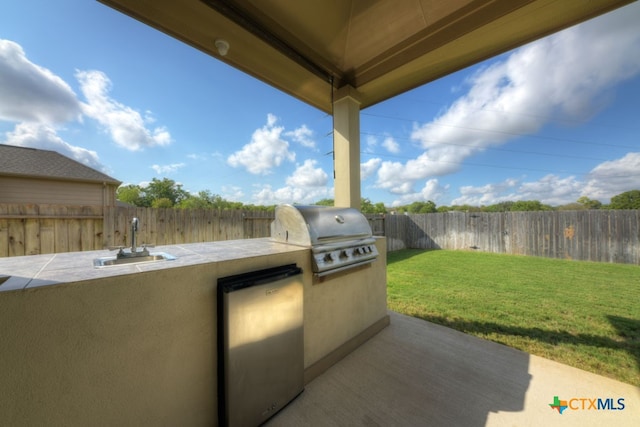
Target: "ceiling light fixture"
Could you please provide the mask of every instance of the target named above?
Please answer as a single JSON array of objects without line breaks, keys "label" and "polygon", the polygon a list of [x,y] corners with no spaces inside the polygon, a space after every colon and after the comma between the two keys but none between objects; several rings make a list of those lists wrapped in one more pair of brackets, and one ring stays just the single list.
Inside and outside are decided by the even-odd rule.
[{"label": "ceiling light fixture", "polygon": [[226,40],[220,39],[216,39],[215,41],[215,45],[220,55],[223,56],[227,55],[230,46],[228,42]]},{"label": "ceiling light fixture", "polygon": [[[326,69],[309,58],[275,34],[257,19],[237,5],[238,1],[224,0],[201,0],[217,12],[251,33],[274,48],[287,57],[314,74],[322,78],[327,82],[331,82],[333,78],[333,74]],[[344,81],[341,85],[340,86],[344,85]],[[356,87],[353,83],[351,84]]]}]

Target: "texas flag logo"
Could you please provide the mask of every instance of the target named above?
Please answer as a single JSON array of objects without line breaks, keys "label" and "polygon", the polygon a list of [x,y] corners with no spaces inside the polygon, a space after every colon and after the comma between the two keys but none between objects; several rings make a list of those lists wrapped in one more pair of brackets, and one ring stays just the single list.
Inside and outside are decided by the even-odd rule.
[{"label": "texas flag logo", "polygon": [[554,396],[554,402],[548,405],[553,409],[551,410],[555,409],[560,413],[558,414],[562,414],[564,410],[568,407],[567,402],[566,400],[560,400],[558,396]]}]

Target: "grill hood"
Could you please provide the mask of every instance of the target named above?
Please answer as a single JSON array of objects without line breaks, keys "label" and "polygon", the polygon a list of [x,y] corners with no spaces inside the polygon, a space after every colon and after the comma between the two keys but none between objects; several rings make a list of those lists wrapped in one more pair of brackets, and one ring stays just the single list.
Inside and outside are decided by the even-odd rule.
[{"label": "grill hood", "polygon": [[355,208],[343,208],[309,205],[281,205],[276,207],[275,214],[275,219],[271,225],[271,238],[277,241],[312,248],[313,268],[316,275],[320,276],[373,262],[376,258],[378,253],[368,220]]},{"label": "grill hood", "polygon": [[305,246],[316,246],[322,244],[336,243],[356,239],[373,237],[368,221],[358,210],[351,208],[339,208],[320,206],[282,205],[276,207],[275,220],[271,226],[271,236],[279,241]]}]

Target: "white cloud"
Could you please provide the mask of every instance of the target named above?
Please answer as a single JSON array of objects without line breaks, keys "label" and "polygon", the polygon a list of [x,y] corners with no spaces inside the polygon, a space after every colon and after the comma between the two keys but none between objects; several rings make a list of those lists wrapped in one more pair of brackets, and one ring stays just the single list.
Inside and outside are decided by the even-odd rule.
[{"label": "white cloud", "polygon": [[591,170],[587,177],[587,181],[582,194],[592,199],[604,201],[608,201],[611,197],[624,192],[640,188],[640,152],[632,152],[619,159],[602,163]]},{"label": "white cloud", "polygon": [[501,182],[487,184],[480,186],[464,186],[459,189],[461,196],[451,201],[451,205],[470,205],[475,206],[490,205],[505,201],[511,201],[522,200],[522,197],[518,196],[516,192],[519,181],[513,178],[509,178]]},{"label": "white cloud", "polygon": [[535,134],[546,123],[559,117],[585,121],[603,107],[602,101],[616,84],[640,73],[640,34],[637,30],[640,8],[624,8],[615,12],[530,44],[511,53],[507,58],[481,70],[468,80],[470,88],[441,115],[428,123],[415,126],[412,137],[425,150],[418,158],[405,162],[384,162],[379,170],[377,186],[396,194],[410,194],[416,181],[430,177],[446,175],[457,171],[465,160],[490,147],[501,145],[522,135]]},{"label": "white cloud", "polygon": [[116,144],[131,151],[137,151],[146,147],[163,146],[171,143],[171,136],[165,127],[148,128],[147,126],[155,121],[149,112],[145,112],[145,117],[133,109],[116,101],[108,95],[111,88],[111,81],[105,74],[99,71],[76,71],[76,77],[81,85],[81,90],[87,101],[82,107],[83,113],[94,119],[104,127]]},{"label": "white cloud", "polygon": [[383,142],[382,145],[391,153],[396,154],[400,152],[400,148],[398,143],[391,137],[386,137]]},{"label": "white cloud", "polygon": [[384,161],[378,170],[378,175],[377,186],[380,188],[385,189],[392,193],[396,194],[409,193],[412,189],[414,180],[408,180],[405,176],[405,166],[399,162],[394,162]]},{"label": "white cloud", "polygon": [[303,124],[300,128],[298,128],[293,131],[286,132],[285,135],[291,138],[295,142],[300,144],[305,147],[310,148],[316,148],[316,142],[312,139],[313,135],[313,131],[307,128],[307,126]]},{"label": "white cloud", "polygon": [[545,204],[558,205],[574,202],[580,197],[584,183],[578,180],[573,176],[562,178],[553,174],[549,174],[534,182],[528,182],[522,183],[518,189],[516,200],[538,200]]},{"label": "white cloud", "polygon": [[424,186],[419,192],[415,193],[404,194],[399,199],[392,201],[392,206],[401,206],[409,204],[415,201],[432,201],[437,203],[447,192],[449,188],[449,185],[442,186],[437,179],[429,179]]},{"label": "white cloud", "polygon": [[379,144],[378,139],[375,135],[366,135],[365,142],[363,145],[363,152],[372,154],[376,152],[376,146],[380,145],[388,151],[389,153],[396,154],[400,152],[400,146],[398,142],[391,136],[385,136],[381,144]]},{"label": "white cloud", "polygon": [[327,173],[321,168],[316,167],[317,161],[308,159],[300,166],[298,166],[292,175],[286,179],[286,184],[292,187],[308,188],[313,187],[325,187],[329,179]]},{"label": "white cloud", "polygon": [[378,172],[378,177],[376,185],[379,188],[385,189],[394,194],[408,194],[413,192],[414,183],[429,176],[436,176],[454,172],[459,169],[459,165],[451,158],[452,154],[445,154],[438,160],[433,160],[431,156],[430,152],[426,152],[414,159],[410,160],[405,163],[387,161],[383,162]]},{"label": "white cloud", "polygon": [[619,159],[603,162],[591,170],[583,181],[573,176],[563,177],[553,174],[549,174],[535,181],[523,181],[519,179],[510,178],[498,183],[491,183],[480,186],[464,186],[459,188],[460,196],[451,201],[450,205],[461,205],[466,204],[474,206],[490,205],[505,201],[532,200],[537,200],[553,206],[562,205],[575,202],[582,196],[608,203],[611,197],[624,192],[639,188],[640,176],[640,153],[632,152]]},{"label": "white cloud", "polygon": [[364,148],[364,152],[367,153],[375,153],[375,147],[377,146],[378,142],[377,138],[375,136],[371,135],[366,135]]},{"label": "white cloud", "polygon": [[244,198],[245,194],[241,187],[237,186],[229,185],[231,186],[222,186],[222,190],[223,194],[221,196],[223,199],[233,201],[240,200]]},{"label": "white cloud", "polygon": [[111,173],[100,162],[98,155],[95,151],[85,149],[81,147],[71,145],[58,136],[55,129],[47,124],[29,123],[19,123],[12,132],[7,132],[4,144],[55,151],[79,162],[87,166],[108,174]]},{"label": "white cloud", "polygon": [[283,161],[287,160],[291,162],[295,160],[295,153],[289,151],[289,144],[286,140],[282,139],[284,128],[280,126],[275,126],[277,119],[274,115],[269,114],[267,118],[267,124],[253,133],[250,143],[246,144],[242,149],[229,156],[227,160],[228,164],[234,167],[243,166],[252,174],[261,175],[269,174],[273,168],[278,167]]},{"label": "white cloud", "polygon": [[175,164],[163,165],[159,165],[155,164],[150,167],[159,175],[175,173],[178,169],[182,168],[187,165],[184,163],[173,163]]},{"label": "white cloud", "polygon": [[137,150],[145,146],[166,145],[171,139],[169,133],[162,127],[147,129],[146,125],[155,122],[150,112],[146,111],[144,118],[137,112],[111,99],[108,95],[111,83],[104,73],[96,71],[77,71],[76,75],[87,103],[81,103],[68,84],[49,70],[29,61],[20,45],[8,40],[0,40],[0,120],[19,122],[13,131],[6,134],[7,138],[5,143],[57,151],[90,167],[109,173],[100,162],[96,152],[69,144],[60,137],[55,126],[71,120],[82,120],[82,113],[93,118],[106,128],[116,143],[131,150]]},{"label": "white cloud", "polygon": [[253,199],[256,204],[265,205],[272,205],[286,203],[291,203],[310,204],[326,198],[333,198],[333,188],[319,187],[311,189],[287,186],[274,190],[271,185],[266,185],[257,190],[253,195]]},{"label": "white cloud", "polygon": [[293,174],[286,179],[286,186],[275,190],[269,185],[262,186],[253,194],[253,198],[257,204],[267,205],[285,203],[312,203],[324,198],[328,198],[332,197],[333,192],[332,188],[327,187],[329,176],[325,171],[318,167],[316,161],[308,159],[301,165],[297,167]]},{"label": "white cloud", "polygon": [[75,94],[68,84],[49,70],[30,62],[21,46],[12,41],[0,39],[0,120],[19,122],[36,122],[48,124],[59,123],[78,119],[80,115],[80,105]]},{"label": "white cloud", "polygon": [[537,180],[525,182],[511,178],[499,183],[493,183],[480,186],[464,186],[459,189],[461,196],[451,201],[451,205],[458,205],[487,206],[506,201],[535,200],[554,206],[566,204],[574,202],[584,194],[585,183],[573,176],[561,177],[554,174],[549,174]]},{"label": "white cloud", "polygon": [[452,200],[452,205],[460,205],[467,204],[475,206],[490,205],[505,201],[532,200],[537,200],[543,203],[555,206],[575,202],[582,194],[584,183],[573,176],[563,178],[553,174],[549,174],[536,181],[524,182],[514,179],[508,179],[500,183],[483,185],[479,187],[465,186],[460,189],[461,197]]},{"label": "white cloud", "polygon": [[360,172],[361,180],[363,181],[367,179],[374,174],[379,168],[383,161],[379,158],[373,158],[365,162],[360,164]]}]

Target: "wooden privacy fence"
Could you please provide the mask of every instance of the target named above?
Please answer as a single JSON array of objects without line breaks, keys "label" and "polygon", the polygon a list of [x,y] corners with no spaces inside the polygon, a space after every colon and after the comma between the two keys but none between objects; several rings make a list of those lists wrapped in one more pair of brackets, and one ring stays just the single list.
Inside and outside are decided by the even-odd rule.
[{"label": "wooden privacy fence", "polygon": [[241,239],[264,237],[270,236],[270,224],[273,219],[273,212],[256,211],[226,210],[221,211],[209,209],[165,209],[143,208],[127,208],[118,207],[106,209],[105,222],[114,221],[105,227],[108,230],[113,230],[113,236],[108,240],[116,243],[109,243],[124,246],[130,245],[130,229],[131,219],[135,217],[139,218],[139,226],[137,236],[137,242],[157,245],[163,245]]},{"label": "wooden privacy fence", "polygon": [[137,217],[140,221],[136,240],[140,244],[163,245],[249,238],[266,237],[270,235],[270,224],[273,219],[273,212],[251,211],[224,211],[200,209],[162,209],[126,207],[76,206],[46,205],[30,205],[0,204],[0,257],[94,250],[102,249],[108,246],[127,246],[131,244],[130,229],[131,219]]},{"label": "wooden privacy fence", "polygon": [[0,204],[0,257],[30,255],[44,253],[54,253],[102,249],[104,239],[102,206],[94,206],[32,205]]},{"label": "wooden privacy fence", "polygon": [[387,215],[385,219],[385,232],[389,251],[410,248],[468,250],[604,262],[640,264],[640,210],[586,210],[574,211],[505,212],[501,213],[455,212],[409,215]]},{"label": "wooden privacy fence", "polygon": [[[605,262],[640,264],[640,210],[586,210],[582,211],[561,211],[482,213],[455,212],[408,215],[367,215],[374,234],[387,236],[387,250],[392,251],[407,248],[470,250]],[[224,211],[201,209],[155,209],[151,208],[82,206],[0,204],[0,257],[93,250],[98,250],[110,246],[130,246],[130,220],[135,217],[139,218],[138,244],[164,245],[265,237],[269,236],[273,212],[255,211]]]},{"label": "wooden privacy fence", "polygon": [[[266,237],[270,236],[270,225],[274,218],[274,212],[260,211],[193,209],[162,209],[131,207],[75,206],[22,204],[0,204],[0,257],[94,250],[98,250],[111,246],[127,246],[131,245],[130,226],[132,218],[136,217],[140,220],[137,235],[137,244],[164,245]],[[382,215],[370,215],[369,219],[375,234],[384,234],[384,220]]]}]

